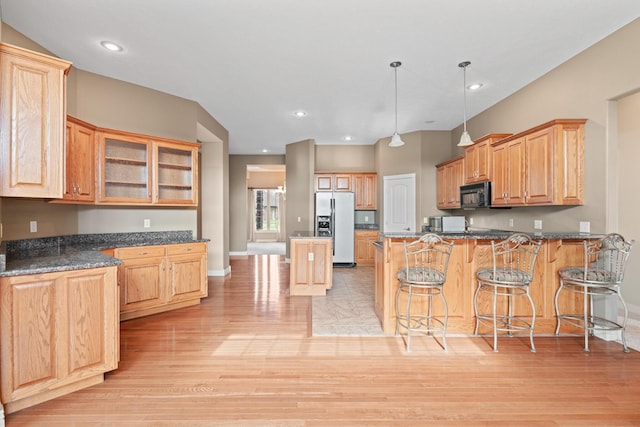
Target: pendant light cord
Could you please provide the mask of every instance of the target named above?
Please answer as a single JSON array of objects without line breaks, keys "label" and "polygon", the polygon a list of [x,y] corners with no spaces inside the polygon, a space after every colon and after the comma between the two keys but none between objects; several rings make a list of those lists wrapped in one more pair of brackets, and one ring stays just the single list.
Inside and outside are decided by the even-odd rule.
[{"label": "pendant light cord", "polygon": [[397,133],[397,127],[398,109],[397,107],[398,103],[397,101],[398,97],[397,78],[397,67],[394,67],[395,79],[395,133]]},{"label": "pendant light cord", "polygon": [[466,126],[466,120],[467,122],[466,113],[466,85],[466,68],[468,64],[463,67],[463,99],[464,103],[463,108],[464,128],[464,132],[466,132],[467,131]]}]

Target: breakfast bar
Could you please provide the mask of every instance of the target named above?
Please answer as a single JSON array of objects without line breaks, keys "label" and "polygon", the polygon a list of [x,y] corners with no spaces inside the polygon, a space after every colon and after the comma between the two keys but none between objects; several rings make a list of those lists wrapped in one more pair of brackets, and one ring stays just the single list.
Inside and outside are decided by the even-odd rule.
[{"label": "breakfast bar", "polygon": [[[444,286],[444,293],[448,307],[448,334],[473,334],[475,326],[473,298],[477,285],[475,274],[479,268],[488,267],[492,264],[492,254],[491,242],[506,239],[514,231],[494,230],[470,230],[462,233],[441,233],[442,238],[454,242],[448,267],[447,279]],[[583,240],[600,239],[601,235],[583,233],[547,232],[543,233],[526,233],[543,242],[536,263],[530,292],[536,308],[535,335],[548,335],[555,333],[556,321],[554,302],[555,292],[559,285],[558,270],[563,267],[582,264],[583,250]],[[375,286],[374,307],[385,334],[394,334],[396,329],[395,308],[395,298],[397,287],[397,271],[404,267],[404,242],[418,239],[423,233],[381,233],[379,242],[375,243]],[[578,295],[570,296],[563,296],[559,301],[560,310],[571,312],[581,311],[582,297]],[[532,312],[527,303],[517,303],[514,308],[515,312],[526,316]],[[443,307],[435,305],[433,310],[438,314],[443,314]],[[485,306],[491,302],[482,299],[479,304]],[[479,333],[489,332],[481,329]]]}]

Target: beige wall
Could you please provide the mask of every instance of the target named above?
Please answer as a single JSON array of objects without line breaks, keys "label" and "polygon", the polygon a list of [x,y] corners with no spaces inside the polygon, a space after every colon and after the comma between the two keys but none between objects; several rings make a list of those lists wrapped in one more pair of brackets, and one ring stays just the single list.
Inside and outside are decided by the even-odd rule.
[{"label": "beige wall", "polygon": [[[233,214],[230,219],[229,225],[230,233],[229,251],[233,254],[241,254],[246,253],[247,248],[248,234],[247,226],[248,222],[247,189],[247,165],[285,165],[285,156],[281,155],[231,155],[229,158],[229,189],[230,193],[229,202],[229,209]],[[284,224],[286,228],[286,217]]]},{"label": "beige wall", "polygon": [[375,148],[371,145],[351,145],[347,146],[335,145],[315,145],[315,172],[371,172],[375,171]]},{"label": "beige wall", "polygon": [[622,292],[627,302],[640,307],[640,261],[640,222],[637,217],[640,210],[640,199],[635,196],[638,192],[637,169],[640,156],[640,92],[639,92],[619,100],[618,105],[618,181],[612,185],[619,189],[618,208],[618,231],[627,239],[635,240],[635,246],[632,250],[626,270],[625,280],[622,288]]},{"label": "beige wall", "polygon": [[[286,146],[286,176],[287,188],[286,201],[287,205],[286,214],[286,224],[287,236],[296,231],[313,231],[314,227],[313,223],[314,207],[314,175],[315,153],[313,140],[306,140],[298,142],[292,143]],[[287,259],[289,256],[289,244],[287,244]]]},{"label": "beige wall", "polygon": [[[542,219],[544,231],[579,230],[579,221],[590,221],[592,232],[601,233],[609,231],[607,212],[611,188],[607,188],[610,135],[607,131],[609,101],[640,88],[640,56],[636,55],[638,41],[640,37],[640,20],[636,20],[615,33],[484,112],[469,120],[467,127],[474,139],[492,132],[519,132],[556,118],[588,118],[585,131],[585,205],[577,207],[563,207],[515,208],[507,210],[492,210],[458,211],[474,218],[474,225],[485,227],[506,228],[510,217],[515,221],[514,229],[533,231],[533,219]],[[453,142],[459,138],[461,129],[457,128],[453,133]]]}]

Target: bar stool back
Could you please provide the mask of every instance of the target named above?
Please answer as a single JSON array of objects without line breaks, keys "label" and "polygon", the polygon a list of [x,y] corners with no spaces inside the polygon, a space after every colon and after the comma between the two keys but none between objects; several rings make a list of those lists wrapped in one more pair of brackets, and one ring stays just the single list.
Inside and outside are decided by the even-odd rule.
[{"label": "bar stool back", "polygon": [[[625,240],[620,234],[613,233],[595,241],[584,241],[583,266],[566,267],[559,270],[560,284],[555,296],[555,308],[557,319],[556,335],[559,334],[562,321],[584,330],[584,351],[589,351],[588,336],[596,331],[620,331],[624,351],[628,352],[625,336],[625,332],[628,314],[627,306],[620,292],[620,285],[623,281],[625,268],[633,242]],[[624,312],[622,324],[593,314],[593,297],[615,295],[621,303]],[[563,290],[583,295],[583,308],[582,313],[572,314],[560,314],[558,299]]]},{"label": "bar stool back", "polygon": [[[453,243],[444,240],[436,234],[425,234],[419,239],[410,243],[404,242],[405,258],[405,267],[397,272],[398,284],[395,301],[396,317],[396,336],[402,328],[406,334],[406,350],[410,352],[411,334],[418,332],[424,334],[431,335],[435,332],[442,332],[442,347],[447,352],[446,337],[446,330],[448,318],[448,308],[443,292],[443,286],[446,280],[448,265]],[[442,319],[434,315],[433,304],[433,296],[439,296],[444,307],[444,315]],[[401,305],[401,300],[403,294],[406,298]],[[402,305],[404,310],[400,311]]]},{"label": "bar stool back", "polygon": [[[515,332],[527,331],[530,337],[531,351],[536,352],[533,337],[536,315],[536,310],[529,291],[533,276],[536,259],[542,243],[534,240],[525,233],[516,233],[501,242],[492,241],[492,267],[479,269],[476,274],[478,285],[474,295],[474,309],[476,317],[475,335],[478,335],[480,323],[491,327],[493,332],[493,349],[497,351],[497,338],[498,332],[506,332],[511,336]],[[523,296],[527,298],[531,307],[532,314],[529,321],[528,317],[514,315],[513,298],[517,296]],[[492,295],[492,313],[479,313],[478,298],[482,293]],[[506,313],[498,313],[498,297],[506,298]]]}]

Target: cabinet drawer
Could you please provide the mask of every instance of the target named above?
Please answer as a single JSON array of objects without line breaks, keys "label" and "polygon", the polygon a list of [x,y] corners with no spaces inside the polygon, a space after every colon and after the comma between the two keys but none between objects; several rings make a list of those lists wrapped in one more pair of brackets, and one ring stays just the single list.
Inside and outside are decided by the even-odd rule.
[{"label": "cabinet drawer", "polygon": [[120,248],[116,249],[115,254],[117,258],[124,259],[142,258],[159,257],[163,257],[165,254],[165,246],[139,246],[141,247],[136,247]]},{"label": "cabinet drawer", "polygon": [[202,242],[198,243],[181,244],[167,245],[167,255],[172,256],[170,255],[175,255],[195,253],[202,253],[206,252],[206,243]]}]

